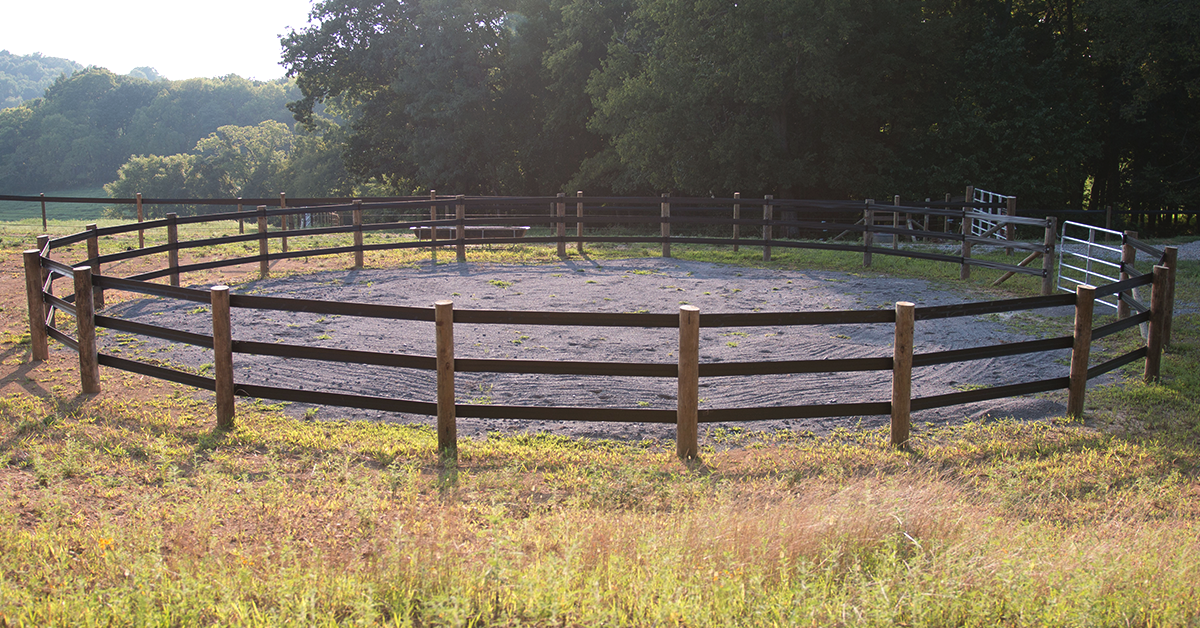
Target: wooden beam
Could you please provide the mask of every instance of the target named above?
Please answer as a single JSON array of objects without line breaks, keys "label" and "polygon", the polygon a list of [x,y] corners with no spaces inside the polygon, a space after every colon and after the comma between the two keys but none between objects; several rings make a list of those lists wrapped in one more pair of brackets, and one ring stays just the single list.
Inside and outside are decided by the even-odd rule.
[{"label": "wooden beam", "polygon": [[911,302],[897,302],[895,306],[896,310],[896,320],[894,336],[893,375],[891,411],[891,444],[895,447],[905,447],[910,437],[911,421],[911,383],[913,363],[913,341],[915,326],[915,304]]},{"label": "wooden beam", "polygon": [[698,398],[699,376],[699,307],[684,304],[680,309],[677,406],[677,454],[681,459],[688,460],[697,458],[699,454],[698,445]]},{"label": "wooden beam", "polygon": [[1076,291],[1074,339],[1070,364],[1067,411],[1068,416],[1072,418],[1083,418],[1084,404],[1091,344],[1095,297],[1095,288],[1089,285],[1078,285]]},{"label": "wooden beam", "polygon": [[435,303],[437,424],[439,458],[444,462],[457,461],[457,445],[453,326],[453,302],[449,300],[440,300]]}]

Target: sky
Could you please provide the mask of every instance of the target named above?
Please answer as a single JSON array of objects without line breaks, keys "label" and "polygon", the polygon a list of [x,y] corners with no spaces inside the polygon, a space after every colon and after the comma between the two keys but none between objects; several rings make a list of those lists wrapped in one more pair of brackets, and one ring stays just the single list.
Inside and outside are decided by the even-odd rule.
[{"label": "sky", "polygon": [[233,74],[266,81],[282,77],[280,35],[307,26],[311,0],[203,0],[199,1],[141,0],[0,0],[0,48],[18,56],[41,52],[44,56],[66,58],[86,66],[100,66],[122,75],[137,67],[150,66],[170,80],[200,77],[216,77]]}]

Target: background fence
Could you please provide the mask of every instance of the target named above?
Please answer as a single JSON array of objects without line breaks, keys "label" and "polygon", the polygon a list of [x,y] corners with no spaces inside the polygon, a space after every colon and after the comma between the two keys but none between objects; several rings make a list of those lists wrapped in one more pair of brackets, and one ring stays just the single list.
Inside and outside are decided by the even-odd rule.
[{"label": "background fence", "polygon": [[[1156,380],[1161,349],[1169,340],[1172,267],[1164,265],[1104,286],[1079,285],[1073,294],[1053,294],[1050,269],[1056,241],[1053,220],[978,212],[977,208],[941,203],[914,206],[786,200],[584,197],[533,198],[434,198],[314,207],[258,207],[252,212],[176,217],[88,230],[58,239],[43,238],[24,255],[34,358],[47,359],[49,337],[78,352],[83,392],[99,392],[99,365],[216,391],[218,428],[234,426],[234,395],[438,416],[439,447],[446,456],[456,451],[455,420],[460,417],[676,423],[679,455],[696,456],[697,423],[891,414],[894,445],[907,442],[910,411],[1062,389],[1069,390],[1068,411],[1082,415],[1086,380],[1144,358],[1144,377]],[[869,267],[872,254],[899,255],[961,265],[964,278],[975,265],[1042,276],[1044,296],[934,307],[898,302],[894,310],[704,314],[687,305],[677,314],[567,313],[454,309],[450,301],[423,308],[230,294],[224,285],[204,291],[179,287],[181,273],[256,263],[265,278],[271,260],[323,255],[353,254],[355,267],[362,267],[366,250],[452,247],[461,262],[469,244],[555,243],[559,254],[594,243],[653,243],[669,258],[673,243],[761,247],[766,261],[776,246],[859,252]],[[548,360],[455,359],[453,326],[511,324],[679,328],[677,363],[591,362]],[[653,377],[677,379],[677,410],[455,404],[454,374],[464,372]],[[230,320],[231,307],[432,322],[436,355],[406,355],[234,340]],[[885,323],[894,327],[893,355],[869,358],[699,363],[699,327],[746,327]],[[378,365],[437,372],[435,400],[415,400],[279,388],[234,382],[233,353]],[[891,371],[892,397],[834,404],[698,409],[699,378],[852,371]],[[1076,307],[1076,332],[1058,338],[922,354],[913,353],[914,321],[1067,306]],[[1030,354],[1072,348],[1071,367],[1068,376],[916,398],[911,395],[912,368],[994,357]],[[100,315],[107,289],[211,304],[212,334],[199,334]],[[214,378],[98,352],[96,327],[210,348],[214,351]],[[1145,310],[1093,330],[1094,301],[1152,285],[1152,300]],[[1150,332],[1145,346],[1100,364],[1088,366],[1092,341],[1147,322]],[[179,265],[179,252],[186,249],[258,241],[259,255]],[[1038,227],[1046,232],[1040,245],[972,235],[972,223],[985,219],[1001,227],[1008,224]],[[155,229],[166,230],[166,244],[99,255],[101,238]],[[125,278],[102,275],[100,269],[113,262],[166,253],[167,266]],[[180,241],[179,225],[237,220],[242,234]],[[1025,262],[1010,264],[971,258],[973,244],[1032,250]],[[288,250],[288,240],[349,233],[353,242],[344,246]],[[958,251],[943,253],[902,249],[894,244],[901,238],[958,244]],[[79,243],[87,244],[87,258],[69,263],[55,259],[55,251]],[[362,234],[385,230],[406,235],[391,241],[365,245]],[[395,212],[410,218],[368,224],[363,217],[371,210]],[[75,318],[75,336],[56,325],[55,310]],[[53,294],[55,278],[70,279],[72,292],[63,298]],[[849,232],[861,234],[861,242],[842,244],[828,238]],[[823,241],[778,238],[777,234],[826,234]],[[1161,263],[1174,264],[1173,249],[1158,252]],[[875,235],[891,236],[892,247],[875,246]],[[876,223],[876,212],[890,213],[891,225]],[[514,235],[512,227],[539,228],[530,235]],[[1042,268],[1029,268],[1028,261],[1042,257]],[[411,233],[423,230],[432,239],[422,240]],[[440,230],[455,237],[438,239]],[[169,285],[150,281],[168,277]]]},{"label": "background fence", "polygon": [[[55,206],[82,204],[129,210],[130,215],[149,219],[160,218],[172,210],[180,215],[234,211],[239,207],[252,209],[259,205],[308,207],[347,204],[355,199],[347,197],[289,198],[282,192],[278,197],[213,199],[171,198],[130,198],[38,196],[0,194],[0,203],[29,208],[35,212],[40,205],[44,231],[47,220],[61,219],[76,212],[56,211]],[[1184,233],[1200,233],[1200,210],[1185,208],[1166,210],[1136,210],[1107,206],[1098,208],[1073,210],[1066,209],[1024,208],[1022,214],[1043,218],[1054,217],[1061,223],[1066,220],[1112,230],[1130,229],[1148,234],[1169,235]],[[967,186],[965,195],[958,198],[957,205],[974,205],[989,213],[1006,213],[1015,215],[1017,197]],[[402,196],[362,199],[370,203],[412,200],[428,197]],[[1007,228],[998,235],[1011,240],[1019,236]],[[945,193],[942,203],[950,205],[953,195]],[[387,220],[398,220],[399,214],[380,216]],[[924,204],[907,199],[908,204]],[[317,217],[318,224],[325,218]],[[977,226],[989,227],[980,222]],[[368,223],[374,218],[367,216]]]}]

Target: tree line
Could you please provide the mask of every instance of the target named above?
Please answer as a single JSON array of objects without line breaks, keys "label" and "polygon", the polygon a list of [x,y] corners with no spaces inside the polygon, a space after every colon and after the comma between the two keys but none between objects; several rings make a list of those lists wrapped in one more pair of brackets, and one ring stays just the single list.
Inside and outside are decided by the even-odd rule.
[{"label": "tree line", "polygon": [[282,59],[292,79],[259,83],[234,76],[181,81],[149,80],[89,67],[61,77],[39,99],[0,111],[0,190],[31,192],[104,184],[112,196],[205,197],[400,195],[437,190],[466,194],[539,195],[582,189],[589,193],[775,196],[796,198],[935,197],[969,184],[1019,196],[1022,209],[1196,210],[1200,169],[1200,3],[1148,0],[325,0],[314,4],[311,25],[282,37]]},{"label": "tree line", "polygon": [[1051,209],[1172,209],[1195,207],[1200,171],[1200,3],[1160,0],[460,0],[324,0],[314,5],[312,25],[283,38],[283,58],[303,97],[290,105],[301,123],[317,126],[322,105],[342,119],[344,165],[351,176],[405,193],[430,187],[472,194],[539,194],[585,188],[588,192],[775,195],[826,198],[889,197],[921,198],[971,184],[1021,196],[1021,206]]},{"label": "tree line", "polygon": [[[102,185],[118,179],[118,169],[128,162],[142,163],[152,156],[171,156],[195,151],[198,143],[224,126],[255,127],[267,121],[284,127],[290,135],[293,121],[285,103],[301,97],[293,82],[285,79],[271,82],[250,81],[236,76],[168,81],[115,74],[103,68],[90,67],[59,76],[42,97],[0,111],[0,188],[10,193],[28,193]],[[144,68],[141,76],[158,77],[151,68]]]},{"label": "tree line", "polygon": [[37,53],[29,55],[15,55],[6,50],[0,50],[0,109],[19,106],[23,102],[41,97],[44,91],[59,76],[65,73],[69,74],[83,67],[79,64],[63,58],[47,57]]}]

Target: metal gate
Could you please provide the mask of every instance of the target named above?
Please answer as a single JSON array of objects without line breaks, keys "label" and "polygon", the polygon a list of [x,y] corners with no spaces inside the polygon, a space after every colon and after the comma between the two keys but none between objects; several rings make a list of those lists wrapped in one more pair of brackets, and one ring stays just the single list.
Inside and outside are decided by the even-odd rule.
[{"label": "metal gate", "polygon": [[[997,207],[975,208],[975,212],[996,215],[1008,215],[1008,202],[1016,196],[1008,196],[980,189],[974,189],[972,195],[973,202],[991,205],[1004,205],[1004,208]],[[983,218],[974,218],[971,223],[971,233],[977,237],[989,237],[1001,240],[1010,240],[1009,225],[1005,228],[997,228],[997,223]]]},{"label": "metal gate", "polygon": [[[1121,232],[1069,221],[1065,221],[1063,225],[1059,248],[1058,290],[1075,292],[1077,286],[1085,284],[1094,286],[1115,283],[1125,278],[1142,275],[1134,266],[1137,250],[1150,255],[1153,264],[1163,263],[1166,258],[1164,250],[1149,245]],[[1121,301],[1137,312],[1147,311],[1148,306],[1140,300],[1136,288],[1131,294],[1121,293],[1098,299],[1097,302],[1117,310]]]},{"label": "metal gate", "polygon": [[[1119,282],[1122,256],[1123,233],[1070,221],[1064,221],[1059,249],[1058,289],[1074,293],[1079,285],[1100,285]],[[1117,294],[1096,301],[1117,310]]]}]

